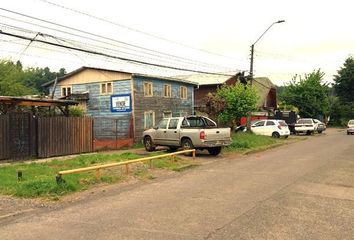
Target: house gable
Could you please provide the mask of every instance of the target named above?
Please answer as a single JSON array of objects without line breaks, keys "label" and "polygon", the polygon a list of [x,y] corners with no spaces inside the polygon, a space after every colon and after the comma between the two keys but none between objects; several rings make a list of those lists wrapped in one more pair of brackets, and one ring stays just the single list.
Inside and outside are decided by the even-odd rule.
[{"label": "house gable", "polygon": [[97,69],[86,68],[81,71],[69,76],[58,82],[57,86],[69,86],[75,84],[95,83],[100,82],[114,81],[123,80],[130,80],[132,75],[132,74],[128,73],[112,71]]}]

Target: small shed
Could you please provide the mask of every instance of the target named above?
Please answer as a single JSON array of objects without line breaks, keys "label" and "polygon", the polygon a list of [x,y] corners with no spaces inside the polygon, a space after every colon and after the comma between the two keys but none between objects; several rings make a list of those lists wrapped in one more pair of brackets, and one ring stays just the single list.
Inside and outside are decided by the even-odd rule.
[{"label": "small shed", "polygon": [[17,107],[29,107],[34,115],[36,115],[37,109],[39,107],[46,107],[51,108],[55,107],[59,109],[63,114],[64,116],[68,116],[69,114],[69,106],[77,105],[80,104],[76,101],[70,100],[55,100],[51,99],[31,98],[22,97],[4,96],[0,96],[0,114],[7,114],[8,112],[12,112],[16,110]]}]

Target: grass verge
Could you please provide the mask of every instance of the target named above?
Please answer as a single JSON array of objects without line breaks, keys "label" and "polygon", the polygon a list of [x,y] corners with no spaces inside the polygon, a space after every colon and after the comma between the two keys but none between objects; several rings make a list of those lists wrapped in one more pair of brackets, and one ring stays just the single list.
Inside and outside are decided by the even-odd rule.
[{"label": "grass verge", "polygon": [[237,152],[245,154],[251,153],[252,152],[264,150],[273,147],[281,145],[287,143],[288,139],[280,138],[281,139],[274,138],[267,136],[257,135],[250,133],[244,132],[240,132],[242,133],[233,134],[232,138],[232,142],[229,146],[225,148],[225,152]]},{"label": "grass verge", "polygon": [[[56,199],[60,196],[73,192],[84,190],[97,183],[115,183],[124,180],[127,176],[121,167],[116,167],[102,170],[102,178],[96,181],[94,172],[87,172],[75,174],[71,174],[63,176],[65,182],[60,184],[56,183],[55,177],[59,171],[64,170],[79,168],[108,163],[120,162],[144,157],[139,155],[131,153],[115,154],[104,154],[100,153],[92,155],[82,155],[66,160],[54,160],[47,162],[17,163],[0,167],[0,194],[29,198],[40,197]],[[195,165],[192,159],[184,159],[176,158],[174,161],[166,158],[161,158],[153,161],[154,168],[161,169],[166,169],[176,171],[180,171],[184,168]],[[139,163],[130,166],[131,175],[141,179],[153,179],[154,177],[149,170],[148,164]],[[18,179],[18,171],[22,172],[22,178]],[[160,153],[156,153],[152,155],[157,155]]]}]

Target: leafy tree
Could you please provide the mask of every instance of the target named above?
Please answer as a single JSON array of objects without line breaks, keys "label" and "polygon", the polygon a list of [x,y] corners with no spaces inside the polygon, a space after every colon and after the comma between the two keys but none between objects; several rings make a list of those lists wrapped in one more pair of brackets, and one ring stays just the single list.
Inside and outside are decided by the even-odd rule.
[{"label": "leafy tree", "polygon": [[10,61],[9,61],[4,60],[0,61],[0,95],[9,96],[20,96],[24,95],[33,94],[35,93],[35,89],[26,87],[23,81],[24,78],[24,74],[22,70],[22,65],[18,64],[19,63],[15,64],[14,63]]},{"label": "leafy tree", "polygon": [[333,87],[334,90],[333,99],[331,106],[331,124],[336,125],[345,125],[349,119],[354,119],[354,60],[351,56],[351,58],[346,59],[343,67],[339,71],[338,69],[338,74],[334,76],[334,81],[335,83]]},{"label": "leafy tree", "polygon": [[225,85],[218,89],[216,94],[209,94],[206,98],[207,113],[212,115],[216,115],[221,122],[229,124],[229,126],[234,126],[237,120],[241,120],[241,117],[246,116],[250,112],[256,110],[257,102],[257,93],[254,87],[249,86],[246,88],[240,84],[236,84],[234,85]]},{"label": "leafy tree", "polygon": [[50,71],[49,67],[41,68],[28,68],[24,69],[21,62],[17,60],[16,64],[10,61],[4,60],[0,60],[0,95],[17,96],[29,95],[36,94],[43,94],[44,90],[41,85],[46,82],[53,80],[56,76],[60,77],[66,74],[65,68],[61,68],[58,73]]},{"label": "leafy tree", "polygon": [[348,103],[344,104],[340,101],[338,97],[333,97],[330,108],[330,124],[336,126],[342,126],[346,125],[348,120],[354,118],[354,103]]},{"label": "leafy tree", "polygon": [[56,77],[60,77],[66,74],[65,68],[61,68],[58,73],[56,72],[51,72],[49,68],[45,67],[46,68],[29,68],[25,70],[25,77],[24,81],[26,86],[31,88],[35,88],[38,93],[45,93],[45,89],[41,85],[52,80]]},{"label": "leafy tree", "polygon": [[337,96],[342,103],[349,102],[354,102],[354,59],[351,57],[347,59],[346,60],[343,67],[338,71],[338,75],[335,75],[334,80],[335,84],[334,85],[334,89]]},{"label": "leafy tree", "polygon": [[309,117],[328,116],[329,112],[329,89],[328,84],[322,82],[324,74],[320,69],[309,74],[305,74],[305,77],[297,76],[297,75],[288,83],[283,92],[280,96],[281,101],[286,105],[291,105],[296,107],[299,111],[300,117]]}]

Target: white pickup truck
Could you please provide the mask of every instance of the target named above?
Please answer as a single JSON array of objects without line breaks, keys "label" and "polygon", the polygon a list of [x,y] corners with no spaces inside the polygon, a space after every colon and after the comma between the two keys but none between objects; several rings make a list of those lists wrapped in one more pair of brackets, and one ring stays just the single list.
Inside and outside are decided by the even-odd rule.
[{"label": "white pickup truck", "polygon": [[187,117],[181,117],[163,118],[157,126],[152,129],[147,130],[143,132],[143,141],[146,151],[154,151],[157,146],[167,146],[172,150],[176,150],[181,147],[184,149],[207,149],[210,155],[218,155],[221,151],[222,147],[231,144],[230,128],[218,128],[216,123],[207,117],[197,116],[189,116]]},{"label": "white pickup truck", "polygon": [[306,133],[308,135],[314,134],[316,132],[321,133],[326,130],[326,125],[320,121],[316,119],[308,118],[300,118],[295,125],[295,130],[296,134],[302,133]]}]

